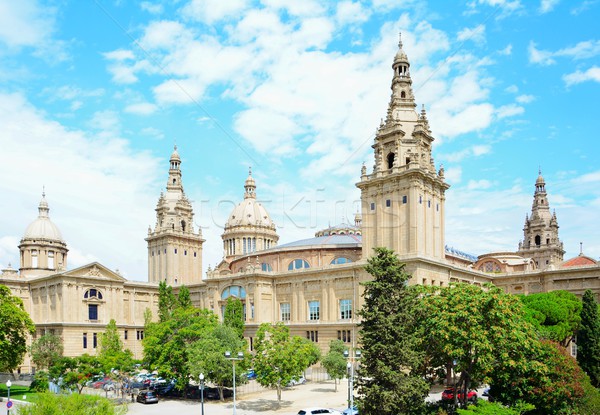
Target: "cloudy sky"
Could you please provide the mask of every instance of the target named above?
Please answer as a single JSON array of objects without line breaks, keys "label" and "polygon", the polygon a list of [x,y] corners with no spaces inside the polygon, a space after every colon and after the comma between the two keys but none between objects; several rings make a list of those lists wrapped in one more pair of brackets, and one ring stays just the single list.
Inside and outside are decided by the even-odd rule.
[{"label": "cloudy sky", "polygon": [[585,255],[600,258],[600,120],[600,0],[531,0],[400,1],[188,0],[156,1],[99,0],[0,0],[0,267],[18,267],[18,244],[27,225],[37,217],[37,207],[44,187],[52,218],[70,247],[69,269],[95,260],[133,280],[147,279],[145,240],[148,226],[155,223],[154,207],[168,175],[168,158],[176,142],[181,156],[184,187],[195,208],[195,221],[205,237],[204,267],[218,263],[222,256],[221,231],[233,206],[241,200],[249,165],[257,182],[257,194],[276,222],[281,243],[312,236],[318,229],[353,218],[360,195],[355,187],[363,161],[371,169],[374,132],[386,110],[399,31],[411,63],[417,105],[425,105],[435,138],[434,157],[438,167],[443,164],[451,187],[447,194],[446,240],[448,245],[472,254],[517,249],[526,213],[530,212],[535,180],[541,167],[568,257],[578,255],[581,241]]}]

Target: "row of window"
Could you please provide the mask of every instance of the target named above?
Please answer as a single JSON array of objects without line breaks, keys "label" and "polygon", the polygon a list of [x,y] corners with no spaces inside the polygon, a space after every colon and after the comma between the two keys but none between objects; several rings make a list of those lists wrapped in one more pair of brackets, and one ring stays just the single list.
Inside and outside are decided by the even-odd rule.
[{"label": "row of window", "polygon": [[[178,254],[178,249],[176,248],[174,248],[174,254]],[[184,256],[187,256],[187,250],[184,250],[183,252]],[[160,255],[160,250],[157,250],[156,253],[156,255]],[[193,256],[196,257],[197,257],[197,252],[193,252]],[[155,251],[152,251],[151,255],[153,256],[155,255]],[[164,254],[167,254],[167,249],[164,249]]]},{"label": "row of window", "polygon": [[[47,252],[47,268],[55,269],[55,252],[51,250]],[[32,268],[36,268],[39,266],[38,257],[38,251],[36,250],[31,250],[31,264]],[[64,255],[63,258],[64,260]]]},{"label": "row of window", "polygon": [[[339,302],[339,320],[352,320],[352,300],[348,299],[340,299]],[[313,321],[320,320],[320,301],[308,301],[308,320]],[[291,321],[291,307],[290,303],[280,303],[280,321]]]},{"label": "row of window", "polygon": [[[351,343],[352,341],[351,330],[338,330],[337,333],[337,339],[346,343]],[[314,330],[309,330],[311,331],[306,331],[306,338],[314,342],[318,342],[318,338],[319,334],[318,331]]]},{"label": "row of window", "polygon": [[[406,195],[402,196],[402,204],[406,204],[408,199],[409,198]],[[376,206],[375,202],[371,202],[370,207],[370,211],[374,211]],[[391,207],[391,199],[386,199],[386,207]],[[422,204],[423,200],[422,196],[419,196],[419,203]],[[431,208],[431,200],[427,201],[428,208]],[[436,211],[439,211],[439,204],[436,204]]]},{"label": "row of window", "polygon": [[[98,342],[98,333],[92,333],[92,348],[97,348]],[[84,332],[83,335],[83,348],[86,349],[88,348],[88,333]],[[136,333],[137,336],[137,340],[143,340],[144,336],[144,331],[142,330],[137,330]],[[124,340],[128,340],[128,330],[124,330]]]},{"label": "row of window", "polygon": [[[252,253],[257,251],[257,237],[244,237],[238,240],[238,242],[241,243],[242,250],[242,254]],[[229,239],[225,241],[226,251],[227,249],[227,255],[236,255],[236,239]],[[268,249],[275,245],[275,242],[273,240],[269,239],[258,238],[258,242],[262,241],[263,245],[262,249]]]},{"label": "row of window", "polygon": [[[302,259],[294,259],[294,260],[290,262],[288,266],[288,270],[294,270],[310,268],[309,264],[306,260]],[[348,258],[344,257],[338,257],[333,259],[330,263],[332,265],[343,264],[352,262],[352,260]]]}]

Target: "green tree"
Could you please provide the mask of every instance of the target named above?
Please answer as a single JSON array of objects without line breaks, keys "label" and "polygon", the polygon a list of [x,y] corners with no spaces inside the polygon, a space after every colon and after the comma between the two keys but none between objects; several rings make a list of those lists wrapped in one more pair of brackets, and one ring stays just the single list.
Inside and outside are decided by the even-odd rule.
[{"label": "green tree", "polygon": [[583,297],[583,304],[581,314],[581,324],[577,336],[577,360],[580,366],[587,374],[590,378],[592,386],[600,387],[600,321],[598,311],[598,305],[592,290],[586,290]]},{"label": "green tree", "polygon": [[29,348],[29,352],[32,361],[38,369],[46,369],[52,366],[54,362],[63,356],[64,347],[61,337],[51,334],[46,334],[35,340],[34,340]]},{"label": "green tree", "polygon": [[290,336],[288,327],[280,323],[274,325],[267,323],[262,323],[259,328],[256,335],[255,346],[255,353],[253,361],[254,367],[257,374],[257,382],[264,387],[275,388],[277,392],[278,403],[281,401],[281,396],[282,388],[286,385],[295,377],[301,375],[302,371],[306,369],[307,357],[306,353],[298,353],[297,347],[301,343]]},{"label": "green tree", "polygon": [[463,392],[461,406],[467,407],[467,392],[473,384],[487,380],[489,375],[498,371],[498,364],[504,365],[503,370],[519,373],[543,368],[536,361],[538,343],[537,336],[532,326],[523,319],[524,313],[523,306],[517,297],[507,294],[500,288],[490,285],[484,288],[470,284],[459,283],[444,287],[422,287],[422,326],[424,330],[424,346],[431,360],[437,364],[450,362],[455,372],[460,374],[456,387]]},{"label": "green tree", "polygon": [[337,391],[337,380],[345,377],[347,368],[347,360],[343,354],[346,349],[346,347],[341,340],[331,340],[329,351],[322,359],[322,364],[330,377],[334,379],[335,391]]},{"label": "green tree", "polygon": [[159,321],[163,322],[171,318],[171,315],[176,306],[177,301],[173,291],[172,287],[167,285],[165,281],[161,281],[159,284],[159,298],[158,311]]},{"label": "green tree", "polygon": [[183,284],[180,288],[179,293],[177,299],[177,303],[178,307],[183,308],[185,308],[192,307],[192,303],[189,289],[184,285]]},{"label": "green tree", "polygon": [[228,297],[226,302],[224,314],[223,319],[224,325],[231,327],[237,332],[239,337],[243,339],[243,335],[245,326],[243,309],[243,305],[240,299],[233,297]]},{"label": "green tree", "polygon": [[418,307],[418,292],[407,285],[411,275],[405,272],[405,265],[401,263],[393,251],[385,248],[375,248],[374,256],[369,259],[365,270],[373,276],[372,280],[364,283],[364,305],[359,314],[362,318],[359,335],[362,348],[362,361],[358,371],[357,381],[359,396],[357,400],[359,411],[362,415],[389,414],[419,414],[424,406],[424,399],[429,391],[429,386],[416,372],[423,364],[417,315]]},{"label": "green tree", "polygon": [[321,352],[319,348],[315,343],[308,339],[298,336],[291,337],[292,347],[295,348],[297,352],[299,365],[302,367],[302,371],[311,366],[315,364],[321,360]]},{"label": "green tree", "polygon": [[65,414],[74,415],[119,415],[127,413],[127,406],[116,406],[109,400],[100,396],[72,394],[70,395],[58,395],[46,393],[37,395],[35,401],[28,405],[20,406],[16,413],[19,415],[61,415]]},{"label": "green tree", "polygon": [[577,331],[581,319],[580,315],[582,307],[581,301],[572,293],[565,291],[551,291],[553,292],[531,294],[526,296],[519,297],[525,305],[526,314],[528,319],[536,328],[541,338],[546,339],[560,343],[564,348],[568,345]]},{"label": "green tree", "polygon": [[533,405],[527,404],[516,405],[515,407],[507,407],[501,404],[489,402],[485,400],[479,400],[476,405],[472,406],[467,409],[458,409],[458,415],[520,415],[530,410],[534,409]]},{"label": "green tree", "polygon": [[109,373],[114,369],[121,371],[128,371],[132,369],[134,364],[133,353],[128,349],[124,349],[122,341],[118,332],[115,319],[111,319],[106,328],[105,332],[101,334],[100,339],[98,355],[98,359],[100,362],[105,373]]},{"label": "green tree", "polygon": [[22,363],[24,356],[27,351],[27,336],[35,332],[35,326],[29,315],[25,310],[22,300],[17,297],[12,295],[10,289],[4,285],[0,285],[0,372],[9,372],[14,370]]},{"label": "green tree", "polygon": [[101,373],[102,369],[100,361],[96,357],[85,354],[78,357],[63,357],[57,360],[52,367],[49,368],[49,376],[54,379],[62,378],[67,388],[77,390],[80,395],[87,381],[91,380],[93,376]]},{"label": "green tree", "polygon": [[[246,342],[240,338],[237,332],[231,327],[223,325],[216,325],[213,330],[207,332],[205,336],[189,346],[188,353],[189,358],[188,365],[188,371],[193,379],[197,379],[200,373],[204,374],[206,381],[214,383],[219,389],[221,401],[223,398],[223,387],[228,386],[232,386],[233,370],[232,362],[225,358],[225,352],[230,351],[234,357],[238,352],[246,349]],[[236,385],[240,385],[247,382],[247,378],[245,372],[247,365],[246,361],[236,361]]]}]

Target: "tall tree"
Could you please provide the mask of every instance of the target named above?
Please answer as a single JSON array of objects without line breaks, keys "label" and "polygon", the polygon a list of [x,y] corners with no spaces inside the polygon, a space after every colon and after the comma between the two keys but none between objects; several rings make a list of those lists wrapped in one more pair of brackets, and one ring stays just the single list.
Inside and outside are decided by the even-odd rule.
[{"label": "tall tree", "polygon": [[243,307],[241,300],[235,297],[229,297],[226,302],[223,320],[224,325],[231,327],[237,332],[239,337],[243,338],[244,329],[245,327]]},{"label": "tall tree", "polygon": [[581,321],[580,328],[577,334],[577,360],[580,366],[589,376],[593,386],[600,387],[600,322],[597,303],[594,294],[591,290],[586,290],[583,297],[583,304],[581,314]]},{"label": "tall tree", "polygon": [[35,332],[35,326],[29,315],[25,310],[22,300],[17,297],[12,295],[10,289],[4,285],[0,285],[0,372],[10,372],[17,368],[22,362],[27,349],[26,341],[27,336]]},{"label": "tall tree", "polygon": [[192,303],[189,289],[184,285],[183,284],[180,288],[179,293],[177,299],[177,306],[183,308],[192,307]]},{"label": "tall tree", "polygon": [[34,340],[29,348],[29,352],[32,361],[38,369],[46,369],[52,366],[57,360],[63,356],[64,347],[61,337],[51,334],[46,334],[35,340]]},{"label": "tall tree", "polygon": [[420,337],[417,317],[418,295],[417,291],[407,285],[411,277],[405,270],[405,266],[391,250],[384,248],[375,248],[374,256],[370,257],[365,270],[373,276],[372,280],[364,283],[364,305],[359,313],[362,318],[359,335],[362,346],[362,361],[358,371],[357,382],[359,394],[357,401],[359,412],[364,415],[387,414],[411,414],[420,413],[429,390],[429,385],[415,372],[423,365],[423,356],[420,345]]},{"label": "tall tree", "polygon": [[167,285],[165,281],[161,281],[159,284],[159,298],[158,311],[159,321],[163,322],[169,319],[173,311],[176,306],[177,300],[173,292],[172,287]]},{"label": "tall tree", "polygon": [[133,353],[128,349],[124,349],[122,341],[118,332],[115,319],[111,319],[106,328],[105,332],[101,334],[98,354],[98,358],[102,365],[104,371],[107,372],[111,371],[115,369],[122,371],[127,371],[131,369],[133,365]]},{"label": "tall tree", "polygon": [[329,351],[322,359],[322,364],[329,376],[334,380],[335,389],[337,392],[337,380],[345,377],[347,368],[347,360],[343,353],[346,347],[341,340],[331,340]]},{"label": "tall tree", "polygon": [[295,377],[301,375],[302,371],[306,369],[306,365],[308,361],[306,353],[298,353],[299,340],[294,338],[298,336],[290,337],[289,328],[281,323],[273,325],[268,323],[262,323],[259,328],[256,335],[255,346],[255,353],[253,362],[257,375],[256,381],[264,387],[275,388],[277,392],[278,401],[281,401],[281,396],[282,388],[286,385]]}]

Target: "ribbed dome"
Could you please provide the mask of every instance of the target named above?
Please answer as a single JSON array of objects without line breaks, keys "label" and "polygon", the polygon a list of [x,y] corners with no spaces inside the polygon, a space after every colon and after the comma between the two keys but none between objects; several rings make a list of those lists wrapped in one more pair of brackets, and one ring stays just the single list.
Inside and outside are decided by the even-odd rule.
[{"label": "ribbed dome", "polygon": [[275,226],[268,213],[262,205],[253,198],[247,198],[236,206],[230,215],[225,227],[229,228],[233,226],[240,226],[249,225],[253,226],[274,227]]},{"label": "ribbed dome", "polygon": [[60,231],[56,225],[51,221],[48,214],[49,212],[48,204],[45,198],[45,194],[43,194],[38,208],[39,212],[39,216],[26,228],[23,239],[40,239],[64,242]]}]

